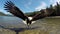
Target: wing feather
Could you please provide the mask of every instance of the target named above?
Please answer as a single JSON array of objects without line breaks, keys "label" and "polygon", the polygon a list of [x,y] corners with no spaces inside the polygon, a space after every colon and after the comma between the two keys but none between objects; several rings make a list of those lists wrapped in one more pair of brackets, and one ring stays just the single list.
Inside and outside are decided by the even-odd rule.
[{"label": "wing feather", "polygon": [[33,17],[31,21],[39,20],[40,19],[45,18],[47,14],[45,14],[45,13],[42,9],[42,11],[34,16]]},{"label": "wing feather", "polygon": [[7,1],[4,5],[6,6],[4,6],[5,10],[6,10],[13,14],[14,15],[24,20],[28,18],[27,17],[20,9],[19,11],[19,8],[15,6],[16,5],[11,2],[12,1]]}]

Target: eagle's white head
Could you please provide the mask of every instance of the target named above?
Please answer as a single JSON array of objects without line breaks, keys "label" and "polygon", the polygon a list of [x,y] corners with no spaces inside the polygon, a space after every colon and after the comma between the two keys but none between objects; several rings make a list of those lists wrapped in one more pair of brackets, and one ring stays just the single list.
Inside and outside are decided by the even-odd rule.
[{"label": "eagle's white head", "polygon": [[[32,17],[28,17],[29,20],[32,20]],[[27,24],[26,21],[23,20],[23,23],[26,24]],[[36,22],[37,21],[32,21],[31,25],[32,24]]]}]

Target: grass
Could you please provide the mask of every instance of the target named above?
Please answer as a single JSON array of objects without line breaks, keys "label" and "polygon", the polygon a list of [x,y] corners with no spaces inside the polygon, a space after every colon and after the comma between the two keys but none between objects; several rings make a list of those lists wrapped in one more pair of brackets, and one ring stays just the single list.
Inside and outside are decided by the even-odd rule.
[{"label": "grass", "polygon": [[[31,25],[32,27],[36,27],[36,29],[30,29],[19,32],[19,34],[60,34],[60,18],[45,18],[41,20],[37,20],[36,24]],[[11,30],[5,29],[0,28],[0,34],[15,34],[15,32]],[[40,28],[37,28],[38,27]]]},{"label": "grass", "polygon": [[48,30],[47,32],[43,30],[27,30],[19,33],[22,34],[48,34]]}]

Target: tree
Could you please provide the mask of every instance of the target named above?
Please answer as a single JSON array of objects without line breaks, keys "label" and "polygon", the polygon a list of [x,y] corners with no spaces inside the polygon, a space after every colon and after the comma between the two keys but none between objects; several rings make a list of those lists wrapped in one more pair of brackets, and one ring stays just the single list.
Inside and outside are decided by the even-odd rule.
[{"label": "tree", "polygon": [[55,7],[56,15],[59,16],[60,16],[60,6],[57,1],[57,5]]},{"label": "tree", "polygon": [[55,10],[53,8],[52,3],[49,8],[47,6],[46,11],[49,16],[54,16],[55,14]]}]

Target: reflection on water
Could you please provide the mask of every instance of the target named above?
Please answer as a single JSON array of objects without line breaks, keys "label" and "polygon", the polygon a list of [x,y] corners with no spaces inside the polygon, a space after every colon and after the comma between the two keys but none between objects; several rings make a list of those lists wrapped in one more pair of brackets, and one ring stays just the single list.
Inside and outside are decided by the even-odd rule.
[{"label": "reflection on water", "polygon": [[23,24],[22,19],[21,19],[17,17],[12,17],[4,16],[0,16],[0,25],[3,25],[9,27],[9,26],[12,27],[12,26],[17,27],[21,26]]}]

